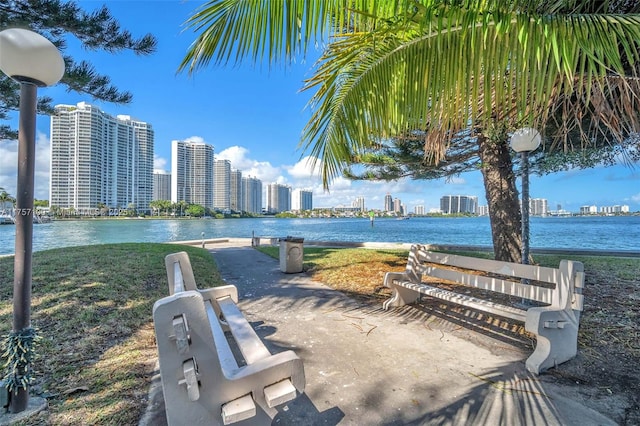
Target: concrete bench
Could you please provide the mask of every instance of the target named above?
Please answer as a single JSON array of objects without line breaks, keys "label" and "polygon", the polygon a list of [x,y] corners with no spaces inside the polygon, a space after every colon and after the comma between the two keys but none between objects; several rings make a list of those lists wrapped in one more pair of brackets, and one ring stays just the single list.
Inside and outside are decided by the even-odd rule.
[{"label": "concrete bench", "polygon": [[[385,310],[414,302],[423,294],[501,317],[524,322],[526,331],[536,335],[536,348],[526,362],[526,368],[535,375],[572,358],[577,354],[577,338],[580,315],[583,308],[583,297],[584,275],[582,262],[562,260],[558,268],[549,268],[468,257],[427,251],[423,246],[413,245],[410,250],[405,272],[388,272],[384,278],[384,286],[392,289],[392,298],[382,303]],[[483,291],[473,297],[460,291],[446,290],[436,283],[448,282],[467,288],[472,287]],[[523,303],[509,303],[504,295],[516,297],[518,301],[540,302],[535,306],[527,306]],[[502,296],[498,302],[494,296]]]},{"label": "concrete bench", "polygon": [[230,285],[201,290],[197,288],[192,268],[186,251],[167,255],[165,261],[169,285],[170,296],[160,299],[154,304],[153,317],[158,349],[160,370],[167,417],[169,425],[225,425],[239,422],[243,425],[269,424],[276,413],[275,407],[291,400],[304,391],[305,379],[302,361],[293,351],[271,354],[237,306],[238,296],[236,286]]}]

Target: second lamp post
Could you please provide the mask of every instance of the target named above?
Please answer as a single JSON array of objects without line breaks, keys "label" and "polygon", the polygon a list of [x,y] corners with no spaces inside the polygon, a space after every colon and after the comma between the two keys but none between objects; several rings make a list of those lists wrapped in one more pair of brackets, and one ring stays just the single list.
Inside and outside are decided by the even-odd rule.
[{"label": "second lamp post", "polygon": [[520,154],[521,158],[522,180],[522,207],[521,205],[522,219],[521,235],[522,241],[522,257],[521,264],[529,264],[529,218],[530,214],[529,203],[529,162],[528,157],[529,153],[537,149],[541,142],[541,136],[539,132],[532,128],[522,128],[515,131],[511,138],[511,148]]}]

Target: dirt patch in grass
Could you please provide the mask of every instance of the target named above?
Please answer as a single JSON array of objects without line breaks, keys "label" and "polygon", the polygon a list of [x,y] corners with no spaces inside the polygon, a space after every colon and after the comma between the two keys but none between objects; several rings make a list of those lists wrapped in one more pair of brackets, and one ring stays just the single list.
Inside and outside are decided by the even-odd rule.
[{"label": "dirt patch in grass", "polygon": [[[622,425],[640,425],[640,259],[588,256],[569,256],[571,260],[582,261],[585,267],[584,307],[580,322],[578,357],[544,373],[556,378],[559,384],[571,385],[593,402],[593,407],[605,413],[613,397],[624,402],[612,415],[615,421]],[[390,271],[403,271],[406,263],[407,252],[354,249],[323,249],[305,248],[305,267],[314,279],[373,304],[378,304],[390,297],[390,292],[382,286],[384,274]],[[481,313],[469,315],[469,311],[425,296],[415,307],[426,311],[448,323],[447,329],[464,333],[477,331],[522,347],[533,348],[534,343],[521,324],[486,316]],[[535,261],[543,266],[557,267],[562,257],[549,255],[537,255]],[[434,321],[429,327],[443,326],[440,321]],[[480,253],[461,253],[467,255],[488,256]]]}]

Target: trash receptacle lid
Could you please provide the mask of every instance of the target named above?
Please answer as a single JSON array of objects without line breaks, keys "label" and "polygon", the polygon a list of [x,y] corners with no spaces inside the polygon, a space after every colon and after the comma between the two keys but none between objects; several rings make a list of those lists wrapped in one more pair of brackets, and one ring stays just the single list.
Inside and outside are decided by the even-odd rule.
[{"label": "trash receptacle lid", "polygon": [[304,238],[288,236],[284,238],[280,238],[279,241],[289,242],[298,243],[303,243],[304,239]]}]

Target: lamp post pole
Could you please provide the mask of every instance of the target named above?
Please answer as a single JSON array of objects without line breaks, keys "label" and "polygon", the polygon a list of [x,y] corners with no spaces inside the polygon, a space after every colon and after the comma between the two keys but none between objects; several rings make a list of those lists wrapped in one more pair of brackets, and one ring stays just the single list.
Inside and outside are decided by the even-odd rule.
[{"label": "lamp post pole", "polygon": [[[36,85],[31,83],[21,83],[19,128],[18,139],[18,167],[15,224],[16,231],[15,236],[13,305],[13,330],[18,331],[30,328],[30,308],[32,281],[32,246],[33,224],[34,190],[35,146],[35,134],[37,89]],[[16,387],[11,399],[11,411],[17,413],[25,410],[28,404],[28,387]],[[27,376],[29,366],[25,365],[21,375]]]},{"label": "lamp post pole", "polygon": [[521,157],[522,179],[522,205],[521,210],[522,214],[521,227],[522,249],[522,255],[521,264],[529,264],[529,245],[530,228],[529,224],[530,220],[529,185],[529,151],[524,151],[520,153]]},{"label": "lamp post pole", "polygon": [[521,160],[522,183],[521,220],[521,238],[522,242],[521,259],[521,264],[529,264],[529,238],[530,234],[529,223],[530,216],[529,201],[529,153],[537,149],[541,142],[541,138],[540,134],[537,130],[530,128],[522,128],[515,131],[511,138],[511,148],[520,154]]},{"label": "lamp post pole", "polygon": [[37,88],[56,84],[64,75],[64,61],[55,45],[41,35],[25,29],[12,28],[0,31],[0,70],[20,84],[20,95],[18,141],[18,154],[15,222],[16,230],[15,239],[13,313],[13,329],[9,340],[10,374],[10,387],[11,391],[9,408],[11,413],[19,413],[27,409],[29,401],[29,384],[31,369],[32,344],[35,335],[31,325],[32,252],[35,160],[35,142],[37,95]]}]

